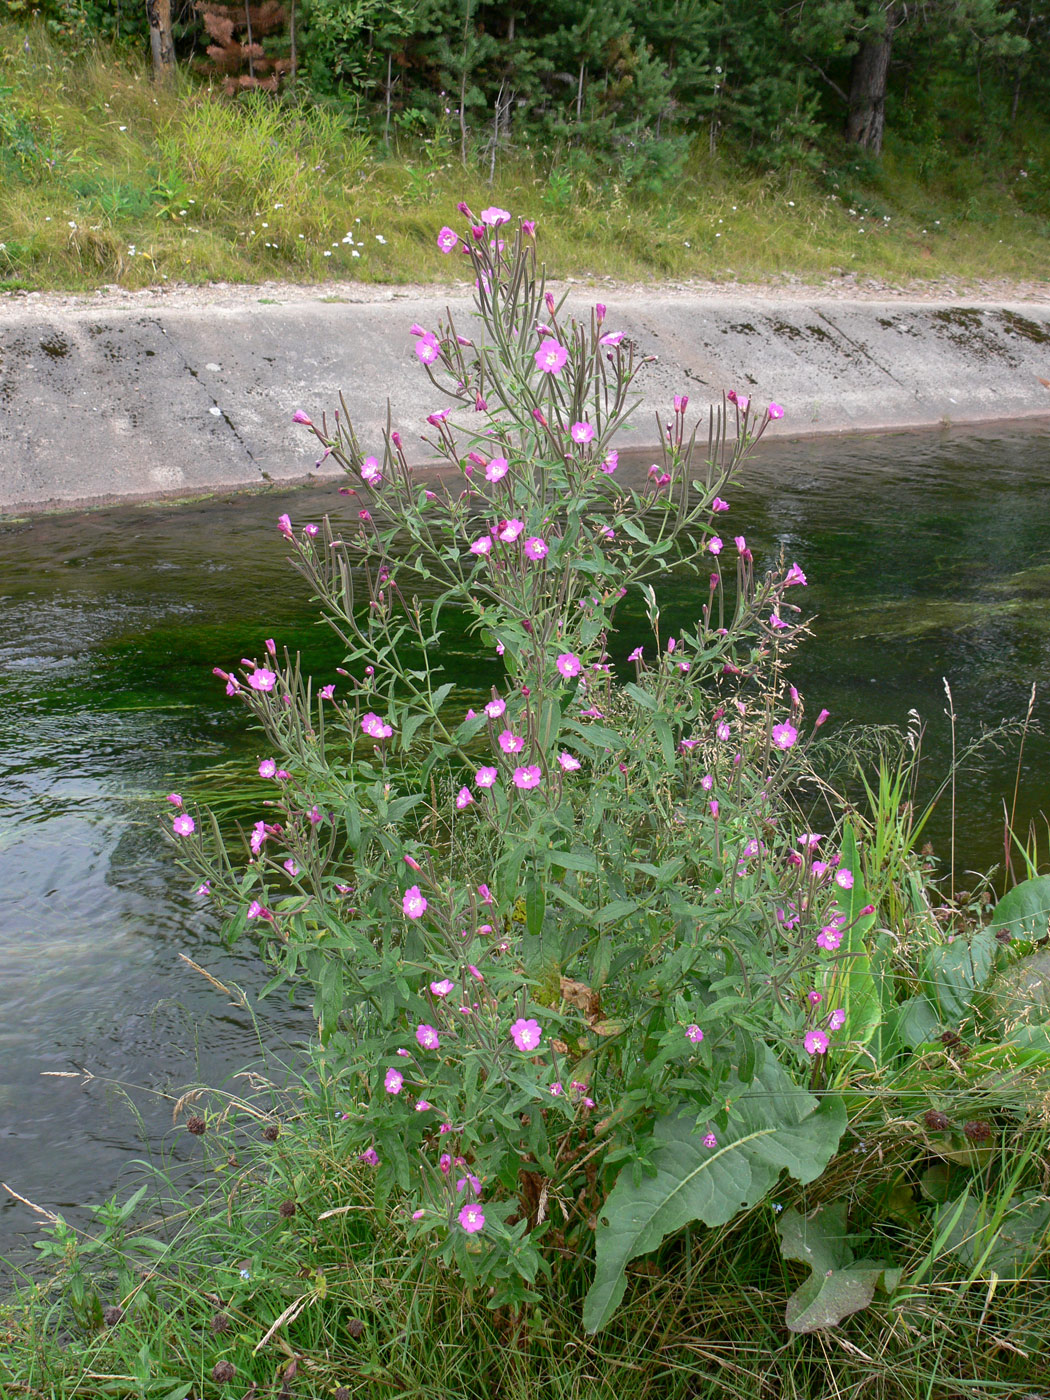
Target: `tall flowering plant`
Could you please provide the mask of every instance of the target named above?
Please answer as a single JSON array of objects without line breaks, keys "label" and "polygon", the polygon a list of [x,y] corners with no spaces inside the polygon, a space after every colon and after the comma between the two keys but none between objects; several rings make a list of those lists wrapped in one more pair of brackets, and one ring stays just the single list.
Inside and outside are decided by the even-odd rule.
[{"label": "tall flowering plant", "polygon": [[[545,288],[531,221],[460,206],[467,227],[439,231],[438,247],[471,263],[477,310],[469,325],[412,326],[416,355],[436,392],[424,435],[442,469],[413,470],[397,429],[378,444],[360,442],[344,409],[317,424],[295,415],[348,474],[348,510],[317,525],[280,517],[279,529],[347,652],[339,680],[316,687],[293,653],[268,640],[264,654],[221,676],[266,739],[258,769],[265,811],[241,845],[176,799],[175,838],[235,935],[253,931],[285,977],[312,983],[325,1068],[343,1102],[339,1131],[373,1183],[376,1213],[399,1216],[424,1248],[503,1303],[523,1300],[556,1259],[596,1260],[584,1319],[592,1329],[607,1321],[623,1293],[625,1264],[692,1219],[720,1224],[767,1191],[784,1168],[805,1182],[822,1172],[846,1123],[829,1067],[837,1050],[872,1034],[840,951],[862,919],[849,852],[792,826],[790,796],[813,730],[782,665],[802,627],[795,597],[807,580],[796,564],[759,575],[745,538],[728,528],[730,483],[780,407],[761,412],[732,392],[700,431],[687,428],[687,398],[676,397],[649,471],[628,469],[616,446],[636,409],[634,383],[645,362],[601,304],[575,316]],[[460,696],[444,624],[454,610],[502,660],[502,680],[486,695]],[[656,586],[671,565],[692,587],[696,621],[673,636],[662,627]],[[623,655],[616,609],[631,592],[643,598],[652,640]]]}]

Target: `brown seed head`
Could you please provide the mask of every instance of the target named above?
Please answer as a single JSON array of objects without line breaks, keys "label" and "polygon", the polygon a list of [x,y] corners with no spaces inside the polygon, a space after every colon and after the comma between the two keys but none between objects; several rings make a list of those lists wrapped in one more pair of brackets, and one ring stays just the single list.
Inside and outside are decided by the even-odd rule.
[{"label": "brown seed head", "polygon": [[339,1386],[334,1393],[334,1400],[351,1400],[351,1393],[348,1387]]},{"label": "brown seed head", "polygon": [[296,1203],[292,1200],[284,1200],[279,1205],[278,1210],[279,1216],[285,1219],[289,1219],[296,1214]]},{"label": "brown seed head", "polygon": [[124,1318],[124,1311],[119,1305],[110,1305],[105,1308],[102,1315],[104,1324],[108,1327],[114,1327],[120,1324]]},{"label": "brown seed head", "polygon": [[223,1360],[216,1363],[213,1368],[211,1374],[214,1381],[221,1384],[228,1383],[234,1379],[236,1372],[235,1366],[229,1361]]},{"label": "brown seed head", "polygon": [[931,1109],[924,1114],[924,1119],[926,1126],[930,1131],[939,1132],[946,1131],[950,1126],[950,1121],[946,1114],[938,1110]]},{"label": "brown seed head", "polygon": [[988,1142],[993,1137],[993,1130],[990,1124],[984,1120],[974,1120],[964,1124],[963,1131],[968,1140],[976,1144]]},{"label": "brown seed head", "polygon": [[213,1314],[210,1323],[210,1329],[213,1334],[221,1335],[229,1331],[231,1324],[228,1314],[222,1311],[219,1311]]},{"label": "brown seed head", "polygon": [[361,1337],[365,1329],[365,1324],[360,1318],[354,1317],[349,1320],[347,1326],[350,1336],[356,1340]]},{"label": "brown seed head", "polygon": [[187,1119],[186,1126],[187,1131],[193,1135],[198,1136],[203,1135],[207,1129],[207,1124],[204,1118],[198,1116],[194,1116]]},{"label": "brown seed head", "polygon": [[280,1130],[278,1124],[272,1123],[266,1126],[263,1130],[263,1138],[269,1142],[274,1142],[278,1139]]}]

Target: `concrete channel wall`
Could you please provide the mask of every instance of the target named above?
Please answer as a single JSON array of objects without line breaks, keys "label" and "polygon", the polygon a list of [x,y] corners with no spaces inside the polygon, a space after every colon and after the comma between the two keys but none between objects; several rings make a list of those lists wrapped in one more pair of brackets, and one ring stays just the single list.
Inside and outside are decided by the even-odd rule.
[{"label": "concrete channel wall", "polygon": [[[280,297],[262,298],[251,288],[209,302],[207,289],[189,299],[133,296],[70,299],[60,304],[32,297],[0,302],[0,513],[14,514],[123,500],[161,498],[300,481],[316,475],[317,444],[291,417],[298,408],[318,419],[344,396],[363,445],[379,448],[389,400],[394,421],[422,463],[424,416],[444,403],[415,359],[411,323],[433,326],[448,307],[460,328],[469,328],[471,304],[462,288],[453,297],[373,291],[361,302],[326,297],[325,289],[286,288]],[[596,296],[608,302],[607,328],[627,331],[640,354],[657,356],[637,381],[643,400],[624,445],[656,442],[655,415],[667,416],[674,393],[687,392],[698,412],[731,388],[783,404],[786,417],[770,431],[783,436],[1050,416],[1050,316],[1050,301],[874,301],[767,293],[759,297],[637,289],[573,294],[568,304],[586,317]]]}]

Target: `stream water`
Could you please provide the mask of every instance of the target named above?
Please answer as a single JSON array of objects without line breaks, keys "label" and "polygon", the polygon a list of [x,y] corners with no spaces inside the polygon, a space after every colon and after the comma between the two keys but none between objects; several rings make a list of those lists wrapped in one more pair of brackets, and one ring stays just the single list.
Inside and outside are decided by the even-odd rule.
[{"label": "stream water", "polygon": [[[130,1183],[132,1159],[182,1150],[161,1092],[198,1079],[216,1083],[248,1065],[258,1052],[252,1022],[178,956],[182,953],[252,991],[266,980],[251,948],[222,950],[213,921],[173,863],[158,820],[164,791],[217,784],[235,767],[247,773],[259,744],[211,671],[259,652],[267,635],[300,648],[314,673],[333,680],[342,649],[316,621],[303,583],[288,567],[274,522],[283,509],[300,521],[340,508],[330,487],[0,523],[0,1179],[44,1206],[70,1214]],[[817,619],[793,671],[812,713],[826,705],[837,722],[904,723],[913,707],[928,721],[927,766],[933,782],[950,753],[943,678],[952,686],[961,737],[1026,710],[1031,685],[1047,676],[1050,632],[1050,433],[999,429],[829,440],[769,446],[734,491],[724,534],[745,533],[761,567],[782,553],[803,566],[811,581],[802,601]],[[987,868],[1001,856],[1003,800],[1013,798],[1016,745],[961,782],[956,847],[960,868]],[[1050,745],[1037,734],[1025,747],[1018,812],[1022,822],[1050,803]],[[270,1046],[300,1040],[311,1028],[306,1010],[276,997],[259,1006],[263,1038]],[[479,692],[498,676],[492,663],[453,638],[450,673]],[[35,1224],[24,1206],[0,1199],[0,1254],[21,1251]],[[671,578],[666,590],[664,619],[672,626],[697,611]],[[946,808],[928,830],[939,855],[947,855],[950,827]],[[623,654],[642,637],[637,615],[623,617]],[[1049,729],[1050,703],[1037,693],[1036,714]]]}]

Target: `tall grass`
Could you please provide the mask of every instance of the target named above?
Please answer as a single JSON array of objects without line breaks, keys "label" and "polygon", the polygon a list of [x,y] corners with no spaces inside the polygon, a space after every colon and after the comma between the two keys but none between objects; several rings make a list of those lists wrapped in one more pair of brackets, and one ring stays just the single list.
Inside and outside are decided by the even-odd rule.
[{"label": "tall grass", "polygon": [[352,278],[368,282],[444,281],[460,271],[433,244],[433,211],[451,211],[458,198],[532,211],[543,223],[545,255],[553,275],[623,279],[761,279],[784,274],[816,279],[847,273],[902,283],[914,278],[1043,278],[1050,261],[1050,228],[1042,204],[1006,170],[973,161],[926,172],[892,149],[881,166],[852,161],[818,174],[747,171],[734,160],[697,152],[682,178],[655,193],[562,165],[556,152],[517,151],[501,158],[490,186],[487,161],[462,167],[455,144],[440,137],[395,151],[382,149],[346,115],[325,107],[280,105],[263,98],[232,104],[186,73],[172,92],[154,88],[141,64],[104,46],[75,57],[55,47],[44,30],[6,27],[0,37],[0,286],[83,289],[114,282],[132,287],[178,281]]},{"label": "tall grass", "polygon": [[[836,1164],[833,1189],[874,1205],[882,1218],[871,1239],[872,1257],[889,1254],[904,1271],[904,1288],[831,1330],[795,1337],[783,1324],[785,1302],[805,1272],[779,1257],[775,1228],[777,1206],[811,1207],[803,1191],[758,1208],[723,1230],[697,1231],[634,1269],[625,1306],[608,1329],[591,1338],[578,1321],[587,1263],[567,1258],[555,1284],[541,1285],[539,1301],[517,1315],[493,1310],[407,1240],[397,1215],[376,1206],[366,1173],[340,1149],[338,1088],[307,1071],[299,1080],[275,1063],[268,1077],[240,1076],[226,1090],[185,1095],[174,1107],[177,1130],[201,1114],[209,1125],[184,1158],[148,1168],[148,1192],[133,1215],[108,1204],[77,1240],[51,1229],[52,1274],[46,1281],[30,1281],[0,1313],[0,1394],[52,1400],[233,1395],[394,1397],[460,1400],[822,1400],[826,1396],[900,1400],[955,1400],[1040,1393],[1050,1300],[1037,1282],[1038,1257],[1023,1272],[988,1270],[989,1244],[1019,1189],[1046,1177],[1046,1128],[1004,1138],[989,1169],[974,1248],[912,1222],[901,1185],[918,1162],[913,1124],[886,1125],[867,1140],[853,1139]],[[229,1386],[213,1381],[214,1367],[226,1361],[236,1369]]]}]

